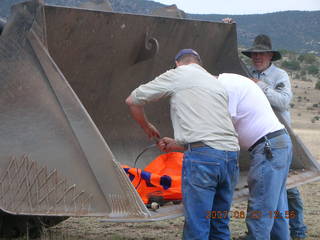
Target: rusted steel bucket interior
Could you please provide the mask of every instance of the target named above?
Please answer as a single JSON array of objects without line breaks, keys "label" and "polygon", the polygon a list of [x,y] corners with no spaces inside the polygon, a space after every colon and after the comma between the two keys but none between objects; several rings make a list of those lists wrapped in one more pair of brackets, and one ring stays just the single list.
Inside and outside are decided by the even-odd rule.
[{"label": "rusted steel bucket interior", "polygon": [[[102,216],[109,221],[148,221],[164,219],[181,215],[181,206],[171,206],[163,207],[157,212],[148,211],[118,164],[133,165],[135,159],[144,148],[152,143],[138,126],[131,118],[124,101],[133,89],[172,67],[175,54],[182,48],[192,48],[197,50],[202,57],[205,68],[213,74],[229,72],[247,75],[238,56],[235,24],[228,24],[85,10],[42,5],[39,0],[16,5],[0,39],[0,83],[3,89],[0,93],[1,138],[0,143],[1,209],[10,213],[19,214],[59,216]],[[319,179],[319,166],[300,140],[292,135],[295,146],[294,169],[288,182],[291,187]],[[147,115],[160,131],[162,136],[172,136],[168,101],[164,100],[146,107]],[[249,164],[249,156],[243,151],[240,158],[241,178],[235,196],[235,201],[247,198],[246,174]],[[152,149],[141,156],[137,166],[142,168],[161,153],[156,149]],[[22,187],[20,192],[14,191],[18,185]]]}]

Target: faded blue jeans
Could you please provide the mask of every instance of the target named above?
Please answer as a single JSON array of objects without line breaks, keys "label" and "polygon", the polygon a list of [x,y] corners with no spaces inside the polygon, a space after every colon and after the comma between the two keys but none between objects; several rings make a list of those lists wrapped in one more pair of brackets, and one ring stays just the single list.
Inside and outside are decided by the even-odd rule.
[{"label": "faded blue jeans", "polygon": [[248,174],[249,198],[246,220],[248,231],[247,239],[264,240],[274,239],[275,240],[289,240],[289,219],[291,216],[288,211],[286,187],[286,181],[289,169],[292,159],[292,145],[291,140],[288,134],[284,134],[268,140],[271,147],[273,156],[272,158],[268,158],[264,152],[265,143],[258,144],[250,153],[251,160],[249,173]]},{"label": "faded blue jeans", "polygon": [[306,232],[307,232],[307,228],[305,224],[304,224],[303,203],[298,188],[295,187],[287,190],[288,202],[289,211],[294,212],[295,216],[289,219],[290,231],[291,238],[292,237],[306,238],[307,237]]},{"label": "faded blue jeans", "polygon": [[197,239],[202,240],[212,239],[219,240],[230,240],[230,233],[228,225],[229,221],[229,212],[232,201],[234,189],[239,177],[239,169],[238,160],[239,152],[225,151],[214,149],[210,147],[200,147],[187,150],[184,154],[182,177],[182,188],[184,208],[185,220],[183,235],[183,240],[193,240]]}]

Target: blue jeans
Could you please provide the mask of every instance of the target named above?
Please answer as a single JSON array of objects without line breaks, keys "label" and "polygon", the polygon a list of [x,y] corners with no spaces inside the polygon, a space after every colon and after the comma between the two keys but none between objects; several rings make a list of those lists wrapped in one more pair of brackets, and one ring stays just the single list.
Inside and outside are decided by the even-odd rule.
[{"label": "blue jeans", "polygon": [[295,187],[287,190],[288,202],[289,211],[294,212],[295,217],[289,218],[290,232],[291,237],[307,238],[306,234],[307,228],[305,224],[304,224],[303,203],[298,188]]},{"label": "blue jeans", "polygon": [[264,240],[274,239],[275,240],[289,240],[289,216],[286,189],[286,181],[292,158],[292,143],[287,133],[268,140],[272,150],[273,157],[268,159],[265,153],[264,154],[265,143],[258,144],[252,151],[250,154],[251,159],[250,168],[248,175],[249,199],[246,220],[248,231],[247,239]]},{"label": "blue jeans", "polygon": [[232,201],[234,189],[239,177],[239,171],[238,160],[239,152],[217,150],[210,147],[201,147],[190,149],[185,152],[184,156],[182,174],[182,188],[184,208],[185,220],[183,234],[183,240],[197,239],[201,240],[212,239],[217,239],[230,240],[230,233],[228,225],[229,221],[229,212]]}]

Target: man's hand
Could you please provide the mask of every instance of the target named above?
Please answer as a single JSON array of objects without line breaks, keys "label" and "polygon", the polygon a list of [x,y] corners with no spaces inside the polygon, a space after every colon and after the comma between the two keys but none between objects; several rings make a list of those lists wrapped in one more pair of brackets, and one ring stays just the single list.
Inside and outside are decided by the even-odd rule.
[{"label": "man's hand", "polygon": [[147,122],[146,125],[141,126],[144,131],[150,139],[153,139],[158,140],[160,137],[160,133],[156,127],[149,122]]},{"label": "man's hand", "polygon": [[232,24],[236,22],[231,18],[225,18],[221,20],[223,21],[221,22],[225,23]]},{"label": "man's hand", "polygon": [[185,150],[183,146],[179,145],[174,139],[167,137],[163,137],[165,138],[160,139],[158,143],[158,147],[159,147],[161,151],[167,152],[178,151],[183,151]]}]

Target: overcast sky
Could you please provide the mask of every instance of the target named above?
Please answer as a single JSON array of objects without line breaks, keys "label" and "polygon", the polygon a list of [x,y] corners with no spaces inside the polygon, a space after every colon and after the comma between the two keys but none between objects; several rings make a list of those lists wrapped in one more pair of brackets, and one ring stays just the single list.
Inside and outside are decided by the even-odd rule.
[{"label": "overcast sky", "polygon": [[261,1],[255,0],[153,0],[167,5],[176,4],[178,8],[188,13],[202,13],[207,14],[211,13],[218,14],[253,14],[268,13],[280,11],[293,10],[302,10],[311,11],[320,10],[320,0],[259,0]]}]

